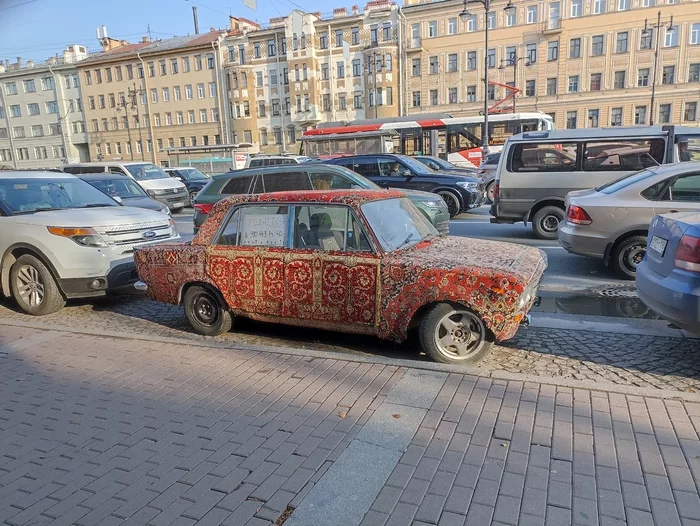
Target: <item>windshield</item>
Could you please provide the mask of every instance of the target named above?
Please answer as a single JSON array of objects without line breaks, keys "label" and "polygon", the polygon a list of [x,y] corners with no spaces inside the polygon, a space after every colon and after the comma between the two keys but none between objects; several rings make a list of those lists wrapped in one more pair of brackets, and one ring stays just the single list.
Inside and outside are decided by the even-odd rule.
[{"label": "windshield", "polygon": [[425,239],[438,234],[437,230],[429,223],[425,217],[408,198],[395,198],[384,200],[368,202],[361,206],[362,211],[382,247],[387,253],[407,246],[411,246]]},{"label": "windshield", "polygon": [[65,179],[58,182],[50,179],[33,179],[8,179],[0,180],[0,201],[6,205],[13,214],[25,214],[43,211],[80,208],[119,206],[115,201],[89,184],[79,179]]},{"label": "windshield", "polygon": [[126,177],[123,177],[116,179],[94,180],[86,181],[92,186],[111,197],[119,197],[122,199],[128,199],[148,197],[145,191],[134,181]]},{"label": "windshield", "polygon": [[184,179],[190,181],[198,180],[209,179],[209,176],[195,168],[180,168],[175,171],[177,176],[178,175]]},{"label": "windshield", "polygon": [[432,173],[432,171],[429,167],[422,163],[408,156],[402,155],[397,157],[403,162],[414,172],[419,173]]},{"label": "windshield", "polygon": [[137,180],[149,180],[169,178],[167,173],[159,167],[151,163],[145,163],[141,164],[130,164],[125,166],[129,173]]},{"label": "windshield", "polygon": [[639,181],[646,179],[652,176],[656,173],[656,169],[646,169],[620,178],[614,181],[601,186],[595,189],[597,191],[606,194],[611,194]]}]

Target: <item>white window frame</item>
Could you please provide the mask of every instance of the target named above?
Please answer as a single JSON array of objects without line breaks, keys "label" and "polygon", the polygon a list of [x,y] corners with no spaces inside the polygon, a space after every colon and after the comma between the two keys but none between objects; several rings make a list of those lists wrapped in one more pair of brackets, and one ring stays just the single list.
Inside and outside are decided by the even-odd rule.
[{"label": "white window frame", "polygon": [[527,7],[527,24],[536,24],[538,21],[538,12],[537,5],[532,5]]}]

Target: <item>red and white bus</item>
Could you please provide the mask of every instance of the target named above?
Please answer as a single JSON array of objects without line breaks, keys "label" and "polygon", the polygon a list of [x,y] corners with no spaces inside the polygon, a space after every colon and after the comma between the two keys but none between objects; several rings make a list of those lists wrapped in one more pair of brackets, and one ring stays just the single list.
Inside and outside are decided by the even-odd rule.
[{"label": "red and white bus", "polygon": [[[348,123],[328,123],[306,131],[301,138],[301,154],[316,158],[330,158],[340,156],[373,153],[400,153],[408,155],[437,155],[458,166],[475,167],[481,163],[481,140],[483,116],[453,118],[447,114],[427,115],[352,121]],[[489,115],[489,146],[491,152],[499,152],[508,137],[522,132],[550,130],[555,129],[552,117],[544,113],[534,112]]]}]

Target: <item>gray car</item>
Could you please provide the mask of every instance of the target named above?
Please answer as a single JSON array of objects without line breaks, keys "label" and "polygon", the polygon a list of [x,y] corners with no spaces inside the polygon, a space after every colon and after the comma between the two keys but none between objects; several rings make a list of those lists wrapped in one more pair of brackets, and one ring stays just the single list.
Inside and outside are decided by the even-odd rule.
[{"label": "gray car", "polygon": [[125,175],[102,172],[93,174],[79,174],[80,180],[81,179],[114,199],[115,198],[125,206],[140,208],[161,212],[169,215],[170,211],[167,205],[152,198],[132,179]]},{"label": "gray car", "polygon": [[594,189],[570,192],[566,198],[566,220],[560,224],[558,235],[560,243],[568,252],[604,260],[605,265],[611,265],[619,276],[626,279],[634,279],[637,265],[645,256],[649,226],[653,217],[658,214],[700,210],[700,161],[649,168]]},{"label": "gray car", "polygon": [[492,204],[494,199],[495,181],[498,165],[500,158],[500,152],[496,152],[487,155],[482,161],[476,172],[476,176],[483,181],[485,186],[486,200],[489,204]]}]

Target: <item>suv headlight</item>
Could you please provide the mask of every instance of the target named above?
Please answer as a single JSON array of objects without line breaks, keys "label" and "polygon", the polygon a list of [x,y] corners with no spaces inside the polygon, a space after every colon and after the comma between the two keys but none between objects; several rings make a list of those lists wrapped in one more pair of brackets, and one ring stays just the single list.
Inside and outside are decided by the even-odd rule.
[{"label": "suv headlight", "polygon": [[75,228],[53,227],[47,227],[51,234],[71,239],[76,243],[82,246],[89,247],[108,247],[107,243],[102,238],[93,228]]},{"label": "suv headlight", "polygon": [[424,206],[432,208],[446,208],[446,206],[445,202],[441,199],[436,199],[434,200],[424,200],[420,201]]},{"label": "suv headlight", "polygon": [[158,196],[165,195],[165,190],[160,189],[150,190],[151,189],[147,190],[147,192],[151,197],[155,197]]},{"label": "suv headlight", "polygon": [[463,181],[455,183],[458,185],[464,188],[475,188],[478,186],[478,182],[468,182]]}]

